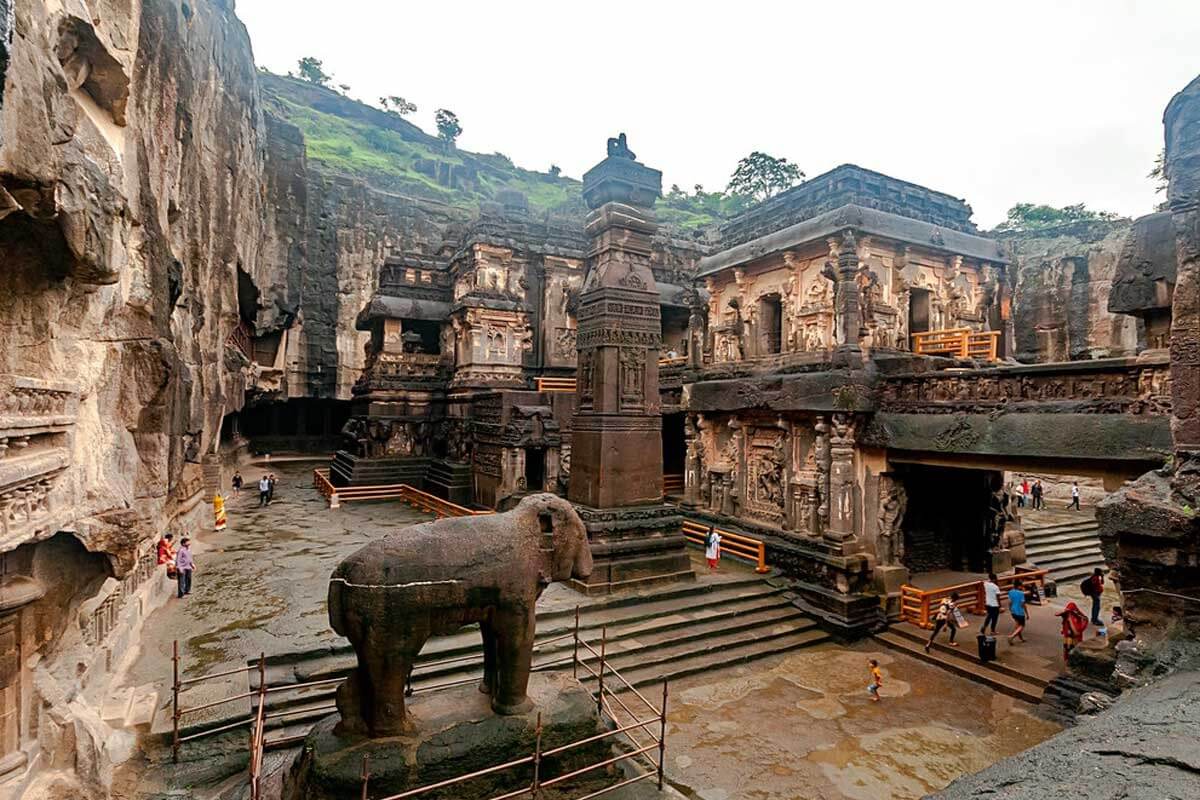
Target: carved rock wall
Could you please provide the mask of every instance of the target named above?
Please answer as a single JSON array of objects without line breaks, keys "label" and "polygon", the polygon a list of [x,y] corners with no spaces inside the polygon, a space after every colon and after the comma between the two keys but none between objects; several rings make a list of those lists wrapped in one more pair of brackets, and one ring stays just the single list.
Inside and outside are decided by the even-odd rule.
[{"label": "carved rock wall", "polygon": [[1108,300],[1129,226],[1127,221],[1082,223],[1045,230],[1000,235],[1010,250],[1013,263],[1008,272],[1013,285],[1013,355],[1021,362],[1043,362],[1087,359],[1136,354],[1139,343],[1138,322],[1134,317],[1108,311]]}]

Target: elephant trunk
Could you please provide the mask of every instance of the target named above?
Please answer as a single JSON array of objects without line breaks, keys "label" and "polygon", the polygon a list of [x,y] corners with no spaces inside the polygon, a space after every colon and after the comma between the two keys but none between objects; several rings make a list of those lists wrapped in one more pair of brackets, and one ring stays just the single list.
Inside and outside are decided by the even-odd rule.
[{"label": "elephant trunk", "polygon": [[592,574],[593,568],[593,560],[589,543],[585,534],[580,545],[573,565],[572,576],[578,579],[586,579]]}]

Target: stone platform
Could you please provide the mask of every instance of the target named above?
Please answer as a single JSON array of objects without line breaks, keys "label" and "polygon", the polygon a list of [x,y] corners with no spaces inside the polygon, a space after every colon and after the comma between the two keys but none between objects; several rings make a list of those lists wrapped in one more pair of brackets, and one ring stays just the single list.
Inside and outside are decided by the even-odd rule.
[{"label": "stone platform", "polygon": [[[294,797],[298,800],[337,800],[361,796],[363,756],[368,756],[370,795],[377,796],[393,794],[460,776],[534,754],[539,712],[542,725],[542,750],[547,750],[600,733],[604,729],[591,693],[568,674],[535,673],[530,679],[529,695],[535,706],[529,713],[502,717],[491,710],[488,697],[471,684],[413,696],[407,705],[415,727],[410,735],[374,739],[334,734],[338,714],[326,718],[315,726],[306,741]],[[521,765],[422,796],[439,800],[466,800],[489,797],[528,785],[532,777],[532,765]],[[540,773],[543,780],[610,758],[613,740],[605,739],[574,748],[559,756],[542,760]],[[612,780],[603,768],[582,777],[586,785],[598,787]],[[578,792],[583,783],[571,782],[571,788]]]}]

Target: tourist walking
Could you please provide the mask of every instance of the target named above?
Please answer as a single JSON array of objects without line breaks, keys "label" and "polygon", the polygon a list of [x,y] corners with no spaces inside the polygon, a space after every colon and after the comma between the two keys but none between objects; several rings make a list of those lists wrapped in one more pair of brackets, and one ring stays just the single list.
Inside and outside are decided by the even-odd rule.
[{"label": "tourist walking", "polygon": [[1017,484],[1015,491],[1018,508],[1025,508],[1025,500],[1027,492],[1027,482]]},{"label": "tourist walking", "polygon": [[928,653],[942,627],[949,630],[949,645],[957,648],[956,636],[960,614],[957,607],[958,595],[955,591],[949,597],[942,600],[935,615],[935,622],[933,630],[924,648]]},{"label": "tourist walking", "polygon": [[236,471],[231,481],[231,484],[235,497],[240,496],[240,491],[243,485],[243,479],[239,471]]},{"label": "tourist walking", "polygon": [[1101,606],[1101,599],[1104,589],[1104,576],[1101,568],[1095,568],[1092,575],[1084,579],[1080,587],[1082,594],[1091,599],[1091,624],[1102,628],[1102,622],[1100,618]]},{"label": "tourist walking", "polygon": [[1063,610],[1055,615],[1061,617],[1061,632],[1063,639],[1063,654],[1064,662],[1068,661],[1070,651],[1078,644],[1083,641],[1085,631],[1088,625],[1088,619],[1078,608],[1074,602],[1069,602]]},{"label": "tourist walking", "polygon": [[1040,480],[1037,480],[1032,487],[1033,507],[1035,510],[1039,510],[1043,508],[1044,496],[1044,490]]},{"label": "tourist walking", "polygon": [[269,495],[271,488],[270,479],[268,475],[264,473],[258,482],[259,496],[259,507],[262,507],[268,504],[269,500]]},{"label": "tourist walking", "polygon": [[194,568],[194,563],[190,549],[190,539],[185,536],[181,539],[179,548],[176,554],[176,575],[178,586],[178,597],[182,598],[190,593]]},{"label": "tourist walking", "polygon": [[273,501],[277,479],[274,473],[270,473],[268,477],[269,484],[267,501],[268,505]]},{"label": "tourist walking", "polygon": [[880,700],[879,691],[882,685],[882,675],[877,660],[873,658],[869,660],[869,669],[871,680],[868,686],[868,691],[873,702],[877,702]]},{"label": "tourist walking", "polygon": [[1080,491],[1077,483],[1073,482],[1071,490],[1071,502],[1068,506],[1069,509],[1080,510]]},{"label": "tourist walking", "polygon": [[1016,639],[1022,642],[1026,641],[1022,635],[1027,621],[1027,596],[1021,579],[1016,579],[1013,588],[1008,592],[1009,610],[1015,624],[1013,632],[1007,636],[1010,644]]},{"label": "tourist walking", "polygon": [[716,572],[721,554],[720,541],[721,543],[721,536],[716,530],[714,526],[710,526],[705,541],[705,554],[708,566],[711,572]]},{"label": "tourist walking", "polygon": [[997,577],[993,572],[989,572],[987,580],[983,584],[985,604],[985,618],[979,634],[985,634],[990,624],[991,635],[995,635],[1001,609],[999,600],[1000,588],[997,581]]}]

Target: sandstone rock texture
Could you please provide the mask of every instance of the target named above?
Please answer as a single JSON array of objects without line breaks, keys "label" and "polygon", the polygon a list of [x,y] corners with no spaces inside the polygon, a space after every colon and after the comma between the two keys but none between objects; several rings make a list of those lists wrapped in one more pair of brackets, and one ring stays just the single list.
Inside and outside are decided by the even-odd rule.
[{"label": "sandstone rock texture", "polygon": [[990,800],[1040,800],[1048,797],[1080,795],[1148,800],[1196,797],[1200,762],[1200,749],[1195,745],[1200,733],[1200,704],[1195,701],[1200,688],[1200,671],[1181,671],[1149,687],[1124,694],[1109,709],[1035,747],[980,772],[954,781],[943,791],[931,796],[940,800],[963,800],[986,797]]},{"label": "sandstone rock texture", "polygon": [[1031,363],[1134,355],[1138,348],[1138,319],[1110,311],[1109,296],[1129,229],[1128,221],[1081,222],[1056,228],[1001,235],[1013,262],[1008,274],[1012,284],[1013,355],[1019,361]]}]

